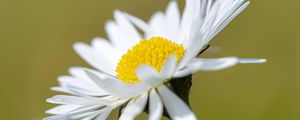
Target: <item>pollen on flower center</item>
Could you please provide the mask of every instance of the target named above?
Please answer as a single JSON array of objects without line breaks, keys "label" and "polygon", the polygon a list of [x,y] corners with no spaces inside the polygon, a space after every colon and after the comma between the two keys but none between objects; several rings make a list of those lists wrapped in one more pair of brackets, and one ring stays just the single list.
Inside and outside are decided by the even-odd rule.
[{"label": "pollen on flower center", "polygon": [[148,40],[146,39],[141,40],[140,43],[137,44],[127,51],[127,53],[122,56],[118,63],[116,70],[116,76],[125,83],[128,84],[139,83],[140,81],[137,76],[136,73],[136,69],[141,65],[149,65],[151,66],[158,71],[161,71],[163,65],[166,59],[171,55],[176,55],[177,61],[178,61],[183,57],[184,53],[184,48],[182,44],[178,44],[176,43],[161,37],[153,37]]}]

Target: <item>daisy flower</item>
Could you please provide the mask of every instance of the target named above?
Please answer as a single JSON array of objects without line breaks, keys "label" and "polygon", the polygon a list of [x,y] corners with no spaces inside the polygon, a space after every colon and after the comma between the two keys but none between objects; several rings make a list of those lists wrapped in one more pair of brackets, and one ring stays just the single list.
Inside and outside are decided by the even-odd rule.
[{"label": "daisy flower", "polygon": [[59,120],[76,119],[89,120],[93,119],[98,120],[102,120],[107,118],[111,111],[124,104],[124,106],[119,117],[120,120],[130,120],[134,119],[147,108],[150,120],[157,120],[161,118],[164,108],[171,119],[178,120],[193,120],[197,119],[195,115],[184,101],[173,92],[174,88],[170,83],[172,80],[188,76],[198,71],[214,71],[228,68],[240,63],[264,63],[264,59],[228,57],[224,58],[197,58],[198,54],[202,51],[212,38],[216,35],[240,13],[249,5],[250,1],[238,0],[186,0],[186,4],[182,14],[180,14],[177,1],[174,0],[169,3],[165,12],[158,12],[153,15],[149,22],[145,22],[138,18],[127,13],[116,10],[114,14],[115,21],[108,21],[105,26],[109,41],[103,38],[95,38],[90,45],[82,43],[76,43],[74,46],[75,51],[88,63],[97,70],[79,67],[74,67],[69,70],[70,75],[58,77],[60,86],[51,88],[53,90],[69,94],[70,95],[58,95],[48,99],[47,102],[60,105],[45,112],[54,115],[43,119],[46,120]]}]

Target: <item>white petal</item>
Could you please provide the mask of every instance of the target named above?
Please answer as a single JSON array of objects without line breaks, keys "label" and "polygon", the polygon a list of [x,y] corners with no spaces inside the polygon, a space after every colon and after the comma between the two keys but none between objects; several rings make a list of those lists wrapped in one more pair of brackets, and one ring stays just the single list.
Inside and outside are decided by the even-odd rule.
[{"label": "white petal", "polygon": [[68,120],[70,116],[65,114],[61,115],[56,115],[44,118],[42,119],[45,120]]},{"label": "white petal", "polygon": [[88,63],[99,70],[104,72],[108,74],[115,75],[114,64],[110,61],[114,61],[113,60],[105,59],[105,57],[101,56],[103,55],[91,47],[88,46],[88,45],[81,43],[75,43],[74,46],[75,51]]},{"label": "white petal", "polygon": [[49,88],[54,91],[66,93],[72,94],[72,92],[63,87],[57,86]]},{"label": "white petal", "polygon": [[84,118],[80,119],[83,120],[92,120],[93,119],[103,111],[95,111],[89,114],[89,115]]},{"label": "white petal", "polygon": [[209,5],[210,5],[208,1],[206,0],[201,0],[201,4],[199,5],[201,5],[199,9],[201,10],[199,11],[200,13],[199,12],[201,19],[204,19],[205,18],[208,11]]},{"label": "white petal", "polygon": [[147,94],[143,94],[143,95],[137,98],[135,99],[137,100],[132,101],[129,103],[127,105],[123,110],[119,119],[120,120],[134,120],[138,115],[142,113],[147,103],[148,96]]},{"label": "white petal", "polygon": [[201,58],[197,59],[196,57],[195,61],[192,62],[194,63],[188,66],[195,66],[196,69],[197,67],[198,66],[202,66],[197,69],[202,70],[212,71],[225,69],[233,66],[237,64],[238,62],[238,58],[234,57],[227,57],[225,58]]},{"label": "white petal", "polygon": [[137,68],[136,73],[139,78],[141,81],[140,83],[132,84],[124,84],[122,81],[112,77],[87,69],[86,72],[93,81],[105,91],[115,96],[122,97],[130,97],[138,95],[146,92],[151,88],[154,86],[158,86],[156,85],[161,84],[164,79],[158,72],[151,67],[147,65],[141,65],[141,66]]},{"label": "white petal", "polygon": [[119,27],[116,23],[112,21],[108,21],[105,25],[105,29],[107,33],[108,37],[111,41],[116,47],[115,48],[122,54],[126,53],[128,49],[132,47],[133,45],[133,43],[127,38],[125,34],[127,34],[122,32],[124,31],[121,31]]},{"label": "white petal", "polygon": [[190,22],[192,21],[193,4],[195,0],[185,0],[185,6],[183,12],[181,23],[181,29],[182,29],[186,26],[187,26],[188,23],[191,24]]},{"label": "white petal", "polygon": [[[210,12],[213,1],[214,0],[208,0],[207,5],[206,11],[203,11],[207,13],[205,14],[204,12],[205,15],[203,15],[201,16],[206,16],[206,14],[207,14]],[[202,7],[201,6],[201,8],[202,8]]]},{"label": "white petal", "polygon": [[92,46],[94,49],[100,53],[101,53],[102,57],[104,57],[109,60],[111,60],[111,61],[114,66],[116,66],[122,54],[114,47],[112,43],[107,40],[106,40],[102,38],[94,38],[92,41]]},{"label": "white petal", "polygon": [[245,0],[227,0],[226,2],[222,2],[224,3],[220,6],[222,7],[218,14],[217,18],[215,19],[217,19],[215,25],[219,25],[223,22],[230,16],[232,15],[232,13],[238,9],[244,1]]},{"label": "white petal", "polygon": [[126,14],[126,15],[128,18],[135,26],[143,31],[145,35],[151,35],[155,34],[155,31],[146,23],[142,20],[134,16],[127,13]]},{"label": "white petal", "polygon": [[138,77],[142,82],[143,83],[147,84],[147,88],[144,88],[147,90],[159,84],[161,84],[164,79],[164,77],[163,77],[154,69],[150,66],[148,65],[142,65],[137,68],[136,73]]},{"label": "white petal", "polygon": [[100,89],[95,83],[90,83],[92,84],[87,83],[88,79],[82,79],[69,76],[62,76],[58,78],[60,85],[68,91],[75,94],[89,95],[92,96],[102,96],[107,95],[109,94],[105,92]]},{"label": "white petal", "polygon": [[114,101],[108,99],[102,98],[86,97],[81,97],[65,95],[57,95],[55,96],[47,99],[47,102],[51,103],[60,104],[66,104],[83,105],[109,105],[113,103]]},{"label": "white petal", "polygon": [[122,97],[120,98],[126,97],[130,97],[135,96],[144,92],[147,90],[147,86],[143,82],[135,84],[125,84],[120,80],[117,79],[100,73],[95,71],[89,70],[88,69],[85,71],[90,78],[101,88],[107,92],[117,97]]},{"label": "white petal", "polygon": [[68,120],[72,117],[78,115],[86,113],[86,112],[90,112],[99,108],[99,106],[89,106],[85,107],[81,107],[83,108],[77,110],[73,112],[68,114],[56,115],[45,118],[42,119],[44,120]]},{"label": "white petal", "polygon": [[[109,93],[115,96],[122,97],[129,97],[138,95],[148,91],[152,87],[162,83],[162,82],[165,78],[163,77],[156,71],[151,67],[147,65],[141,65],[141,66],[137,68],[137,72],[136,73],[139,78],[142,82],[135,84],[124,84],[122,81],[104,74],[88,69],[85,70],[90,79],[94,81],[100,88]],[[174,60],[170,59],[171,62],[168,62],[168,65],[167,63],[165,69],[166,67],[165,73],[164,71],[165,76],[170,76],[174,71],[175,64],[174,66]],[[168,69],[169,71],[166,70]]]},{"label": "white petal", "polygon": [[245,9],[249,6],[250,2],[249,1],[245,3],[240,7],[228,18],[218,26],[217,25],[216,31],[212,31],[214,32],[208,37],[211,37],[207,39],[212,39],[214,37],[226,27],[232,20],[236,17]]},{"label": "white petal", "polygon": [[191,74],[198,71],[214,71],[226,69],[232,67],[237,64],[244,64],[259,63],[263,63],[267,61],[265,59],[251,58],[241,58],[231,57],[227,57],[225,58],[196,58],[191,61],[186,67],[176,72],[173,77],[183,77],[187,75]]},{"label": "white petal", "polygon": [[117,23],[119,27],[120,31],[122,31],[129,41],[130,43],[131,41],[131,45],[134,45],[138,43],[141,39],[141,37],[137,30],[135,29],[133,25],[132,25],[124,14],[124,13],[118,10],[117,9],[114,13],[114,16]]},{"label": "white petal", "polygon": [[94,71],[88,70],[86,70],[87,75],[91,78],[90,79],[94,81],[100,88],[109,93],[113,95],[114,96],[122,97],[129,96],[133,95],[130,90],[125,87],[126,86],[122,84],[121,81],[119,81],[113,78],[106,77],[103,75]]},{"label": "white petal", "polygon": [[186,43],[183,41],[190,41],[190,36],[192,29],[193,25],[194,27],[195,22],[202,22],[201,19],[198,19],[199,15],[200,5],[199,0],[186,0],[185,5],[185,6],[182,17],[180,25],[179,40],[179,42],[183,43],[185,47],[187,47]]},{"label": "white petal", "polygon": [[258,63],[264,63],[268,61],[266,59],[254,58],[239,58],[239,63],[243,64],[247,64]]},{"label": "white petal", "polygon": [[[193,14],[192,19],[194,20],[199,17],[200,17],[200,13],[201,11],[200,7],[203,7],[203,9],[206,9],[204,6],[206,6],[207,3],[202,3],[207,0],[194,0],[193,3],[193,12],[192,10]],[[202,4],[203,6],[201,6]]]},{"label": "white petal", "polygon": [[69,118],[72,119],[76,119],[74,120],[82,119],[80,120],[88,119],[89,120],[89,118],[88,117],[92,115],[93,117],[93,114],[97,112],[98,111],[89,111],[91,112],[87,112],[79,114],[74,115]]},{"label": "white petal", "polygon": [[[197,31],[199,31],[201,29],[202,25],[200,22],[196,22],[194,26],[193,25],[193,29],[192,32],[193,30],[192,36],[193,36],[190,41],[190,43],[188,47],[187,49],[186,47],[185,54],[181,60],[179,64],[177,69],[180,69],[184,67],[189,61],[195,57],[205,44],[204,41],[203,36],[200,36],[204,34],[200,33],[197,33]],[[198,37],[199,36],[201,37]]]},{"label": "white petal", "polygon": [[177,37],[179,33],[180,16],[180,14],[178,6],[177,1],[171,1],[168,6],[166,12],[166,16],[165,20],[166,19],[167,35],[166,37],[171,40],[175,42],[177,42],[178,37]]},{"label": "white petal", "polygon": [[214,24],[217,23],[218,12],[221,11],[221,5],[215,3],[215,4],[205,20],[203,24],[200,29],[203,34],[204,35],[200,34],[194,33],[192,35],[193,38],[191,39],[196,39],[200,37],[204,38],[203,39],[203,43],[206,44],[213,38],[210,38],[209,36],[210,34],[215,32],[214,28]]},{"label": "white petal", "polygon": [[78,120],[76,119],[87,120],[91,120],[98,116],[99,114],[99,117],[102,113],[106,113],[106,111],[111,111],[110,108],[106,107],[107,108],[103,108],[95,111],[87,112],[75,115],[71,117],[71,119],[75,119]]},{"label": "white petal", "polygon": [[[104,51],[106,52],[102,54],[104,54],[112,56],[115,56],[115,54],[120,55],[120,54],[109,40],[104,39],[104,38],[97,37],[93,39],[91,43],[93,48],[99,51]],[[107,52],[108,51],[110,52]]]},{"label": "white petal", "polygon": [[66,105],[60,105],[51,109],[47,110],[46,113],[49,114],[66,114],[75,110],[83,106],[79,105],[76,105],[68,104]]},{"label": "white petal", "polygon": [[164,105],[172,120],[196,120],[196,117],[189,107],[175,94],[165,86],[159,86],[158,89],[158,91],[162,99]]},{"label": "white petal", "polygon": [[87,98],[81,97],[72,96],[64,95],[57,95],[55,96],[51,97],[53,98],[49,98],[48,97],[47,102],[51,103],[60,104],[69,104],[82,105],[86,105],[93,104],[94,102],[94,101],[86,99]]},{"label": "white petal", "polygon": [[108,110],[108,111],[102,113],[98,116],[94,119],[96,120],[106,120],[107,118],[110,114],[112,110]]},{"label": "white petal", "polygon": [[[192,19],[193,15],[193,4],[195,0],[186,0],[185,3],[185,5],[182,16],[180,30],[181,28],[181,32],[186,31],[186,33],[184,34],[188,34],[190,31],[191,26],[193,23],[192,24],[193,18]],[[188,35],[186,35],[186,36],[190,36]]]},{"label": "white petal", "polygon": [[161,100],[159,96],[154,89],[152,92],[151,90],[149,101],[149,120],[160,120],[161,117],[163,112],[163,105]]},{"label": "white petal", "polygon": [[238,58],[234,57],[228,57],[226,58],[195,58],[184,68],[176,72],[173,77],[183,77],[187,75],[191,74],[198,71],[213,71],[225,69],[233,66],[239,63]]},{"label": "white petal", "polygon": [[176,57],[175,55],[171,55],[166,61],[164,64],[163,68],[161,72],[161,75],[166,79],[171,77],[174,73],[176,69],[177,62],[176,61]]},{"label": "white petal", "polygon": [[[202,26],[202,24],[201,19],[196,20],[194,21],[199,21],[192,24],[195,26],[192,31],[191,36],[191,40],[189,44],[190,46],[187,48],[185,56],[182,59],[178,68],[179,69],[183,68],[188,62],[198,54],[202,47],[206,44],[215,36],[227,25],[228,25],[230,21],[234,18],[249,5],[250,2],[247,2],[240,7],[236,10],[235,10],[237,6],[238,6],[243,2],[241,1],[235,1],[231,0],[233,1],[218,1],[214,3],[209,13],[206,17],[204,22]],[[224,18],[218,18],[219,15],[223,16],[226,16]],[[226,17],[227,16],[225,15],[230,15],[230,17]],[[231,12],[235,11],[234,12],[234,13]],[[224,19],[227,18],[229,19]]]},{"label": "white petal", "polygon": [[[159,11],[152,15],[151,20],[150,18],[149,24],[151,28],[154,31],[149,33],[147,32],[145,32],[146,36],[146,38],[150,38],[154,36],[168,37],[167,36],[167,30],[166,23],[167,25],[166,21],[165,16],[163,12]],[[168,39],[170,39],[169,37]]]},{"label": "white petal", "polygon": [[[77,67],[73,67],[69,69],[69,73],[73,76],[79,79],[75,79],[80,81],[76,81],[77,86],[80,86],[81,89],[85,89],[89,91],[90,93],[87,95],[91,94],[99,96],[104,96],[109,94],[103,90],[92,81],[87,75],[84,70],[88,68]],[[70,81],[73,82],[75,83],[75,81]]]}]

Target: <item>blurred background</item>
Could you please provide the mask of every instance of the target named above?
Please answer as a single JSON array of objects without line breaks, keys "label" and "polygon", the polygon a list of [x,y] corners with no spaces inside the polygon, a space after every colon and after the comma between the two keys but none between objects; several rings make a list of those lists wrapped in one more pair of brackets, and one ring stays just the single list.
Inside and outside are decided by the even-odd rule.
[{"label": "blurred background", "polygon": [[[239,65],[233,68],[216,72],[201,72],[194,75],[192,93],[190,97],[193,110],[198,117],[203,120],[300,120],[300,77],[299,73],[300,67],[300,51],[299,47],[300,41],[300,0],[255,0],[246,10],[212,41],[212,46],[219,46],[222,51],[214,53],[205,52],[202,57],[220,57],[231,56],[268,58],[267,64]],[[56,80],[57,76],[67,74],[68,67],[75,66],[89,66],[72,50],[72,44],[77,41],[89,42],[93,38],[97,36],[105,36],[104,27],[105,21],[112,19],[113,11],[118,8],[147,20],[156,10],[164,10],[168,0],[55,0],[0,0],[0,73],[1,77],[0,90],[0,120],[39,120],[45,116],[44,111],[54,106],[45,102],[46,98],[56,94],[48,89],[58,84]],[[109,119],[116,119],[116,110]],[[184,1],[178,0],[182,9]],[[147,115],[142,115],[138,119],[145,119]]]}]

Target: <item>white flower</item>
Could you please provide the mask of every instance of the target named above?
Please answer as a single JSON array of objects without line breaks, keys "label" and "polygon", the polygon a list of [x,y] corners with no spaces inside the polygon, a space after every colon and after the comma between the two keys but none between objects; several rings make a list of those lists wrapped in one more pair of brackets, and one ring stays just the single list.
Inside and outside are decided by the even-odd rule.
[{"label": "white flower", "polygon": [[[126,13],[117,10],[114,14],[115,20],[107,23],[105,28],[110,41],[100,38],[95,38],[92,42],[91,46],[81,43],[76,43],[74,47],[76,51],[84,60],[98,70],[92,70],[87,68],[75,67],[70,69],[70,76],[63,76],[58,79],[60,86],[51,88],[54,90],[70,94],[72,95],[58,95],[48,99],[47,102],[58,104],[60,105],[47,111],[47,113],[56,115],[45,118],[43,120],[54,120],[77,119],[89,120],[94,119],[99,120],[106,119],[112,110],[126,103],[126,107],[124,108],[120,117],[121,120],[129,120],[133,119],[138,115],[143,112],[149,99],[149,119],[153,120],[157,120],[161,118],[164,106],[172,120],[193,120],[197,118],[187,105],[175,94],[171,90],[168,82],[173,78],[177,78],[186,76],[198,71],[211,71],[220,70],[231,67],[239,63],[261,63],[266,61],[263,59],[243,59],[234,57],[218,58],[196,58],[202,48],[234,18],[249,5],[249,1],[239,0],[186,0],[186,4],[182,16],[181,16],[178,8],[177,1],[171,1],[167,8],[166,12],[158,12],[154,14],[148,24],[139,19]],[[140,34],[136,28],[140,29],[145,34]]]}]

